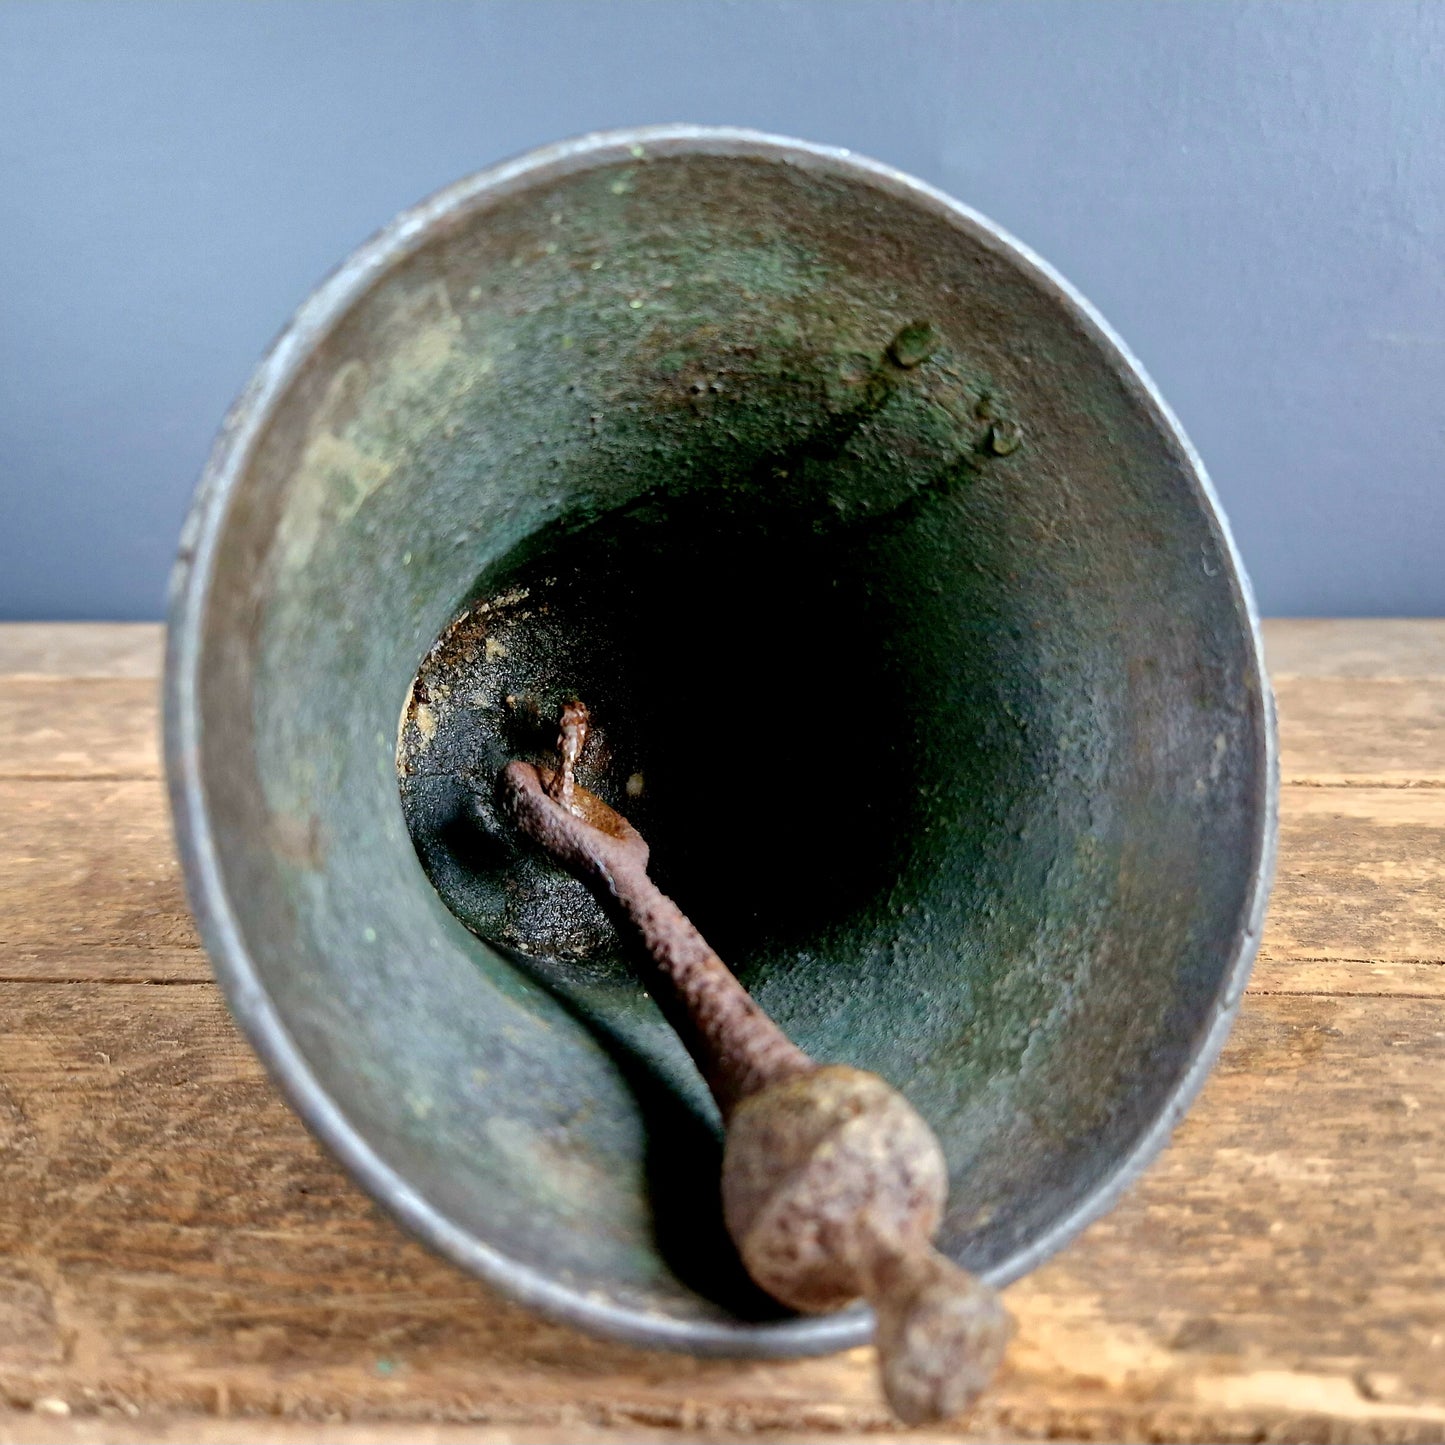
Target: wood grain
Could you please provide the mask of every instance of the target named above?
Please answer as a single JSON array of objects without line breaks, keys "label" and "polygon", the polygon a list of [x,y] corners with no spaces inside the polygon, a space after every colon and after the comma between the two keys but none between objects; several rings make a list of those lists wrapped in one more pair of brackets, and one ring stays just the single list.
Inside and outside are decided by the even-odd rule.
[{"label": "wood grain", "polygon": [[[668,1445],[716,1445],[719,1440],[743,1438],[711,1430],[662,1428],[628,1424],[621,1437],[614,1426],[584,1423],[580,1417],[568,1420],[562,1433],[556,1425],[369,1420],[365,1423],[269,1416],[263,1421],[198,1415],[192,1412],[126,1412],[102,1407],[89,1416],[0,1412],[0,1445],[150,1445],[245,1445],[261,1439],[271,1445],[553,1445],[562,1438],[570,1445],[594,1445],[622,1440],[634,1445],[664,1442]],[[769,1431],[758,1437],[778,1445],[818,1445],[820,1432]],[[829,1430],[825,1436],[831,1445],[866,1445],[881,1438],[876,1434]],[[926,1445],[942,1437],[915,1431],[906,1438],[915,1445]],[[51,1410],[59,1410],[64,1401],[47,1401]]]},{"label": "wood grain", "polygon": [[[73,1400],[82,1387],[136,1408],[252,1412],[565,1424],[568,1420],[737,1429],[871,1429],[883,1424],[867,1353],[773,1366],[694,1361],[588,1340],[506,1305],[395,1231],[321,1153],[270,1088],[211,988],[0,985],[0,1036],[8,1146],[3,1154],[0,1298],[25,1324],[0,1337],[0,1395]],[[1445,1276],[1445,1155],[1435,1146],[1445,1101],[1445,1018],[1437,1001],[1262,997],[1246,1011],[1213,1081],[1171,1148],[1115,1212],[1011,1295],[1022,1325],[1010,1370],[986,1417],[1007,1432],[1171,1436],[1185,1419],[1208,1418],[1210,1436],[1240,1439],[1262,1419],[1299,1419],[1308,1400],[1350,1394],[1350,1419],[1413,1431],[1441,1410],[1445,1300],[1420,1282]]]},{"label": "wood grain", "polygon": [[[1445,619],[1267,619],[1263,624],[1267,663],[1273,676],[1382,678],[1399,677],[1445,677]],[[154,623],[0,623],[0,675],[128,677],[160,678],[164,628]]]},{"label": "wood grain", "polygon": [[1270,959],[1395,961],[1416,960],[1437,965],[1445,963],[1445,890],[1445,792],[1427,789],[1289,787],[1282,790],[1279,859],[1262,948]]},{"label": "wood grain", "polygon": [[1290,677],[1371,679],[1445,677],[1445,619],[1268,619],[1263,626],[1267,665],[1275,680]]},{"label": "wood grain", "polygon": [[[1273,620],[1264,626],[1280,711],[1282,777],[1286,782],[1388,785],[1445,784],[1445,621],[1411,620],[1366,623],[1330,620]],[[159,681],[160,628],[147,624],[127,624],[114,659],[108,662],[106,625],[0,624],[0,771],[0,777],[156,776],[160,755],[155,692],[145,684]]]},{"label": "wood grain", "polygon": [[[44,782],[0,779],[0,941],[11,961],[0,961],[0,975],[63,978],[133,977],[137,960],[110,956],[110,949],[193,949],[199,947],[172,847],[164,793],[158,779]],[[1263,956],[1271,961],[1445,964],[1445,789],[1327,788],[1292,786],[1282,790],[1280,862],[1264,934]],[[1355,974],[1344,973],[1333,987],[1345,992]],[[87,972],[89,956],[105,974]]]},{"label": "wood grain", "polygon": [[0,675],[73,678],[88,677],[156,679],[160,678],[164,628],[155,623],[11,623],[0,623]]},{"label": "wood grain", "polygon": [[0,942],[0,982],[103,983],[176,984],[214,981],[209,960],[198,944],[177,947],[124,945],[87,946],[83,943],[64,945],[14,945]]},{"label": "wood grain", "polygon": [[82,947],[161,948],[198,946],[172,844],[164,791],[158,780],[47,781],[0,779],[0,947],[41,952],[63,944],[73,958]]},{"label": "wood grain", "polygon": [[1255,965],[1249,987],[1250,996],[1275,994],[1413,998],[1445,1000],[1445,967],[1436,964],[1405,961],[1371,962],[1350,960],[1274,959],[1262,953]]},{"label": "wood grain", "polygon": [[1284,677],[1274,679],[1280,725],[1281,779],[1286,783],[1337,786],[1445,787],[1445,679],[1319,679]]},{"label": "wood grain", "polygon": [[[1306,679],[1288,677],[1276,680],[1281,726],[1281,772],[1284,782],[1344,785],[1445,786],[1445,679]],[[156,683],[146,678],[0,678],[0,735],[7,743],[0,755],[0,778],[130,778],[159,776],[161,770]]]},{"label": "wood grain", "polygon": [[[0,626],[0,1440],[427,1441],[874,1439],[889,1432],[865,1352],[776,1365],[697,1361],[594,1341],[509,1306],[402,1236],[321,1152],[273,1090],[225,1012],[185,909],[155,759],[155,632],[125,636],[119,676],[107,676],[103,628],[22,638]],[[1022,1326],[1005,1379],[966,1428],[908,1438],[1445,1441],[1445,793],[1445,623],[1270,624],[1267,644],[1277,660],[1284,772],[1279,880],[1254,981],[1225,1056],[1171,1145],[1116,1210],[1009,1294]]]},{"label": "wood grain", "polygon": [[134,779],[159,777],[161,770],[158,725],[158,683],[152,678],[94,678],[0,677],[0,737],[6,741],[0,752],[0,778]]}]

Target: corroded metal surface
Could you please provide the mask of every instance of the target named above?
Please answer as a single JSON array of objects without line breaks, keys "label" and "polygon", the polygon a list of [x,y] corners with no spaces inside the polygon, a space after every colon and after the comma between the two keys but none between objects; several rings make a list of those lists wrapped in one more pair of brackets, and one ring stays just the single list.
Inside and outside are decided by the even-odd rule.
[{"label": "corroded metal surface", "polygon": [[[834,1349],[868,1337],[866,1315],[776,1319],[728,1255],[717,1202],[718,1119],[694,1071],[595,918],[568,918],[531,961],[483,942],[462,920],[489,900],[432,885],[418,860],[397,791],[398,720],[425,654],[461,617],[482,662],[544,656],[552,634],[573,639],[531,675],[538,716],[575,693],[607,717],[613,761],[593,785],[636,818],[669,871],[660,879],[811,1056],[875,1070],[908,1093],[941,1139],[952,1176],[944,1249],[997,1284],[1018,1276],[1104,1208],[1164,1139],[1222,1044],[1257,941],[1273,847],[1273,730],[1248,589],[1196,456],[1126,351],[1068,286],[980,217],[903,176],[843,154],[737,132],[677,127],[569,142],[459,184],[409,213],[344,265],[297,316],[226,423],[184,537],[169,641],[167,747],[177,824],[196,911],[234,1009],[300,1111],[380,1201],[449,1257],[541,1309],[627,1338],[700,1350],[771,1354]],[[498,877],[475,832],[446,834],[448,787],[526,720],[476,669],[477,705],[455,690],[412,709],[431,758],[410,781],[433,790],[439,866]],[[713,698],[716,747],[687,778],[777,819],[748,849],[687,834],[682,756],[658,726],[662,696]]]},{"label": "corroded metal surface", "polygon": [[[903,1096],[875,1074],[839,1065],[818,1065],[781,1032],[679,909],[650,879],[648,845],[628,820],[576,783],[572,774],[585,746],[590,713],[578,699],[563,704],[554,768],[513,760],[497,780],[501,807],[520,832],[590,887],[641,953],[642,974],[702,1074],[722,1114],[727,1132],[720,1186],[726,1227],[751,1278],[776,1300],[805,1313],[829,1313],[866,1298],[878,1322],[877,1347],[883,1390],[897,1416],[908,1424],[945,1421],[967,1410],[996,1373],[1013,1326],[995,1291],[932,1247],[947,1197],[947,1160],[929,1126]],[[693,827],[707,829],[712,820],[699,810]]]}]

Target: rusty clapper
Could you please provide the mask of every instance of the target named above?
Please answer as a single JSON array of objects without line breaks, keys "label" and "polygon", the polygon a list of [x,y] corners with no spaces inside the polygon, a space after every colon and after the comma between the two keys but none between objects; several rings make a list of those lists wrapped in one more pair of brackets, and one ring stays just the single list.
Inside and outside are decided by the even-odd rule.
[{"label": "rusty clapper", "polygon": [[[225,422],[187,522],[174,581],[166,676],[166,750],[176,832],[198,924],[232,1009],[294,1105],[359,1182],[412,1233],[470,1273],[548,1316],[647,1347],[774,1360],[880,1343],[895,1362],[898,1289],[941,1210],[934,1247],[992,1291],[1019,1279],[1110,1206],[1160,1147],[1207,1075],[1237,1010],[1259,935],[1272,860],[1276,774],[1272,710],[1249,588],[1201,463],[1147,376],[1092,308],[1046,264],[975,211],[890,168],[835,149],[732,129],[675,125],[567,140],[460,181],[409,211],[338,267],[295,316]],[[773,1227],[803,1196],[753,1179],[745,1140],[785,1116],[815,1123],[873,1097],[828,1146],[866,1134],[875,1107],[915,1141],[920,1204],[816,1289],[772,1274]],[[702,1047],[624,918],[650,879],[679,903],[785,1039],[754,1018],[758,1049],[703,1051],[700,1071],[657,1003]],[[572,831],[584,877],[599,840],[625,883],[607,901],[503,815],[496,782],[516,760],[563,778],[571,758],[572,806],[537,789],[514,794]],[[651,845],[581,829],[589,794],[602,799]],[[591,708],[592,736],[555,749],[559,710],[578,696]],[[966,1293],[983,1325],[977,1375],[986,1374],[999,1323],[986,1292]],[[904,1412],[942,1411],[951,1401],[893,1382]]]},{"label": "rusty clapper", "polygon": [[503,805],[522,831],[611,903],[650,957],[664,1012],[687,1044],[723,1114],[728,1129],[721,1184],[727,1227],[751,1276],[773,1297],[800,1311],[828,1313],[866,1296],[878,1320],[877,1346],[885,1395],[899,1419],[911,1424],[947,1420],[966,1410],[996,1372],[1011,1329],[998,1294],[931,1247],[947,1197],[947,1162],[929,1127],[901,1095],[873,1073],[838,1065],[820,1065],[793,1044],[755,1003],[683,913],[648,877],[648,845],[626,819],[574,782],[574,768],[585,747],[590,714],[576,698],[562,708],[555,768],[545,772],[522,760],[507,765],[498,782]]}]

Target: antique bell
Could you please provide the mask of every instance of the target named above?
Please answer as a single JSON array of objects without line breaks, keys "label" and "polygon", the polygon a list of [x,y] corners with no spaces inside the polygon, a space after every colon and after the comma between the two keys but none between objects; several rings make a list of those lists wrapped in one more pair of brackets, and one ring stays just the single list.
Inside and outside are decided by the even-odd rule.
[{"label": "antique bell", "polygon": [[667,885],[757,997],[812,1056],[876,1070],[907,1094],[943,1142],[952,1184],[940,1247],[997,1284],[1025,1273],[1111,1204],[1167,1137],[1219,1052],[1257,946],[1274,845],[1273,715],[1249,588],[1198,458],[1139,366],[1077,292],[984,218],[914,180],[846,153],[736,130],[674,126],[588,137],[539,151],[439,192],[363,246],[302,306],[225,423],[188,522],[174,588],[167,674],[167,747],[173,804],[193,905],[233,1010],[295,1106],[370,1193],[411,1231],[471,1272],[554,1317],[644,1344],[741,1355],[813,1354],[866,1341],[868,1312],[792,1318],[750,1286],[721,1228],[716,1110],[594,903],[512,849],[488,806],[496,768],[570,693],[585,696],[598,724],[590,776],[627,799]]}]

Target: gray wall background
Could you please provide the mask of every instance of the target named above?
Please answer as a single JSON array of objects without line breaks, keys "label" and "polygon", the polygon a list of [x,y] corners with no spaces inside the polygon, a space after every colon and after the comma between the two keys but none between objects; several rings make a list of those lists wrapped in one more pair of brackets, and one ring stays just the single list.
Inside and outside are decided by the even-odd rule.
[{"label": "gray wall background", "polygon": [[393,213],[454,178],[530,146],[593,128],[668,120],[743,124],[853,148],[919,175],[981,209],[1048,257],[1103,310],[1150,370],[1210,465],[1266,612],[1281,614],[1445,614],[1445,4],[929,3],[925,0],[709,0],[486,3],[29,3],[0,3],[0,618],[159,617],[174,540],[216,424],[277,328],[321,276]]}]

